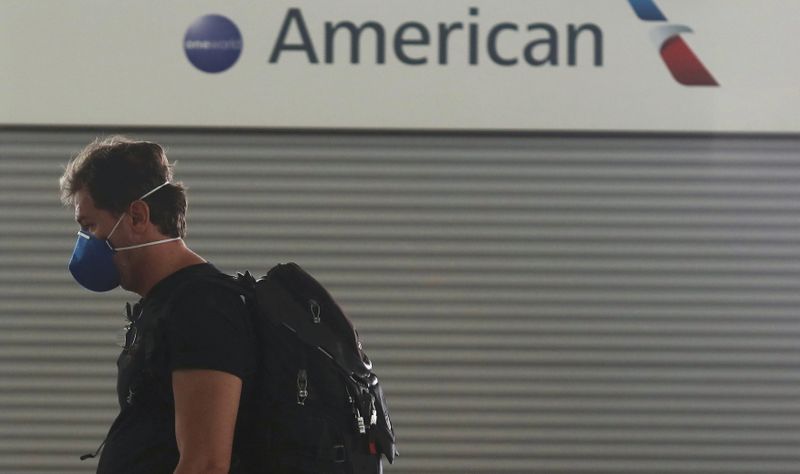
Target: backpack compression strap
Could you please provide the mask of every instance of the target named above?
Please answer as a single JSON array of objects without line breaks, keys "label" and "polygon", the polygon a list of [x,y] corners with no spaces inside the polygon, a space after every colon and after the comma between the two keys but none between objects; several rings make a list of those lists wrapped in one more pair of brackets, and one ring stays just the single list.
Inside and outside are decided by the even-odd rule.
[{"label": "backpack compression strap", "polygon": [[255,297],[260,311],[267,315],[273,323],[280,324],[290,329],[305,343],[320,349],[349,375],[354,375],[365,381],[369,379],[372,367],[370,363],[361,359],[360,353],[355,350],[345,341],[332,332],[325,324],[316,324],[309,318],[299,318],[293,315],[302,314],[306,311],[295,299],[290,291],[274,279],[268,277],[258,281],[255,287]]}]

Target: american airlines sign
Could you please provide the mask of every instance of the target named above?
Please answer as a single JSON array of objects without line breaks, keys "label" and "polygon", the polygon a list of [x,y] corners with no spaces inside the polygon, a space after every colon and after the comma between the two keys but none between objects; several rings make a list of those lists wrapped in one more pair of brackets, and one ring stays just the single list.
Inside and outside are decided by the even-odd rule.
[{"label": "american airlines sign", "polygon": [[[0,58],[5,78],[0,84],[0,124],[35,124],[374,129],[646,131],[693,132],[794,133],[800,131],[800,100],[795,79],[800,73],[800,54],[786,54],[787,45],[795,44],[796,18],[800,18],[800,1],[776,0],[766,3],[741,0],[453,0],[448,2],[347,0],[326,3],[312,0],[256,2],[249,0],[181,2],[142,1],[111,4],[89,0],[49,3],[9,0],[0,3]],[[769,31],[757,37],[743,37],[740,31]]]}]

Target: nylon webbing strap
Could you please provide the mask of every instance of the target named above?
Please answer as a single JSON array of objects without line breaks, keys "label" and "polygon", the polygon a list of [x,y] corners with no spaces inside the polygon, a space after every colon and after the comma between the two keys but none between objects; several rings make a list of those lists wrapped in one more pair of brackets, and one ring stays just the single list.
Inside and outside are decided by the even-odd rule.
[{"label": "nylon webbing strap", "polygon": [[342,343],[340,339],[323,324],[314,324],[310,317],[306,319],[293,315],[305,313],[305,309],[296,302],[291,293],[278,283],[268,278],[259,281],[256,287],[255,295],[259,309],[275,323],[284,325],[296,333],[297,337],[306,344],[320,348],[325,352],[341,367],[349,373],[365,379],[369,377],[371,371],[356,354]]}]

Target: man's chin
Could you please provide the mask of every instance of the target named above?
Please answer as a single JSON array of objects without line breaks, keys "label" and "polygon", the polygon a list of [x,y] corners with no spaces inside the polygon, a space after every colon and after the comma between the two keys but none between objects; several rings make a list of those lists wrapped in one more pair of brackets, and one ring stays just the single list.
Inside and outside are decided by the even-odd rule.
[{"label": "man's chin", "polygon": [[120,287],[125,290],[130,291],[132,291],[129,279],[121,275],[120,276]]}]

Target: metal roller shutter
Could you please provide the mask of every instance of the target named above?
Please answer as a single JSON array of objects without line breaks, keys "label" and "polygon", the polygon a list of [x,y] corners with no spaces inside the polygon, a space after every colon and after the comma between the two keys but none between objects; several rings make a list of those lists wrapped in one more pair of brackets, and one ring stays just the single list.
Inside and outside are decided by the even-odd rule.
[{"label": "metal roller shutter", "polygon": [[[323,281],[355,320],[388,394],[402,455],[390,473],[798,473],[800,464],[800,137],[570,136],[192,131],[137,131],[130,135],[164,143],[181,179],[190,187],[189,245],[228,272],[247,268],[260,274],[277,261],[300,262]],[[99,132],[87,129],[4,129],[0,137],[0,472],[91,472],[95,465],[76,457],[97,447],[115,414],[115,339],[128,293],[90,294],[74,284],[65,268],[76,230],[71,211],[60,207],[56,188],[61,165]]]}]

